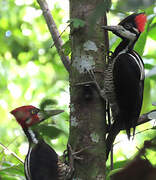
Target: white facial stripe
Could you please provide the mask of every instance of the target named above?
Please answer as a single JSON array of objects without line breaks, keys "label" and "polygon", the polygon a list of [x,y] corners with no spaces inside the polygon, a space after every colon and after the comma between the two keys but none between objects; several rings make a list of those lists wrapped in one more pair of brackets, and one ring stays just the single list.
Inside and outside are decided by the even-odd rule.
[{"label": "white facial stripe", "polygon": [[119,25],[118,26],[118,31],[117,29],[118,32],[121,36],[126,38],[130,40],[130,41],[134,41],[136,38],[136,34],[132,33],[124,28],[123,26]]},{"label": "white facial stripe", "polygon": [[36,137],[34,132],[30,129],[28,129],[29,133],[31,137],[31,139],[34,144],[38,144],[38,141]]},{"label": "white facial stripe", "polygon": [[31,124],[32,122],[32,118],[29,118],[25,121],[27,125]]},{"label": "white facial stripe", "polygon": [[138,34],[139,34],[139,32],[137,28],[133,27],[132,29]]}]

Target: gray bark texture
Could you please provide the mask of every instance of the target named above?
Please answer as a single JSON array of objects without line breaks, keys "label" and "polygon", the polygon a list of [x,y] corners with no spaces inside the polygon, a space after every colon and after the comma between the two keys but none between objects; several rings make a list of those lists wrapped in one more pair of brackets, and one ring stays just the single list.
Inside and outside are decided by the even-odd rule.
[{"label": "gray bark texture", "polygon": [[106,157],[105,153],[106,149],[105,142],[105,136],[106,132],[105,127],[105,111],[106,107],[104,100],[101,99],[95,85],[91,84],[87,85],[77,85],[78,83],[82,83],[87,82],[92,80],[88,72],[90,70],[94,71],[96,79],[102,88],[103,81],[104,77],[105,61],[104,56],[105,48],[101,45],[104,44],[104,34],[101,28],[101,26],[105,24],[103,16],[94,23],[94,27],[90,26],[92,25],[91,18],[98,3],[103,2],[100,0],[70,0],[70,19],[77,18],[85,21],[85,26],[80,28],[75,29],[71,24],[71,47],[72,51],[70,73],[70,93],[71,97],[70,104],[70,130],[69,143],[72,147],[74,151],[78,151],[84,148],[86,149],[77,155],[84,159],[80,160],[75,160],[75,167],[74,180],[105,180],[106,164]]}]

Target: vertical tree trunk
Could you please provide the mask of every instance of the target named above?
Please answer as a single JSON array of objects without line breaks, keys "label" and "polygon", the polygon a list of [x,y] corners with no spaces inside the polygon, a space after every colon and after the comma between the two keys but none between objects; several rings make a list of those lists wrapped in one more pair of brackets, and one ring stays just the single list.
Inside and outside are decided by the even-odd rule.
[{"label": "vertical tree trunk", "polygon": [[71,26],[71,36],[72,56],[71,60],[70,83],[70,92],[71,96],[70,109],[70,133],[69,142],[75,151],[88,147],[89,148],[82,153],[83,160],[75,161],[75,173],[74,177],[78,180],[104,180],[105,178],[105,123],[105,103],[100,97],[95,85],[80,86],[76,84],[92,80],[86,70],[92,69],[94,71],[97,81],[100,85],[102,87],[104,76],[104,69],[105,65],[104,56],[104,49],[101,47],[104,42],[104,35],[101,29],[103,18],[97,20],[99,21],[95,23],[94,32],[90,32],[90,19],[98,3],[102,2],[102,0],[70,0],[70,18],[76,18],[81,19],[85,21],[85,26],[76,30]]}]

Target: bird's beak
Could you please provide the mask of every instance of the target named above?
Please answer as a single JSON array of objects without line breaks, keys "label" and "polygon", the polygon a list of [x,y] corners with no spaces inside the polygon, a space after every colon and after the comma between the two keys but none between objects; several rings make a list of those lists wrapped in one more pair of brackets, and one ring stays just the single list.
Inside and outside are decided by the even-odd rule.
[{"label": "bird's beak", "polygon": [[124,38],[128,39],[132,41],[136,40],[136,34],[131,32],[128,30],[126,30],[123,26],[119,25],[115,26],[102,26],[103,29],[110,31],[113,31],[111,32],[122,38]]},{"label": "bird's beak", "polygon": [[40,122],[45,120],[49,118],[50,117],[54,116],[63,112],[65,111],[62,110],[43,110],[39,111],[37,115],[38,115]]},{"label": "bird's beak", "polygon": [[121,30],[121,26],[119,25],[115,26],[102,26],[102,29],[108,30],[109,31],[116,32],[120,30]]}]

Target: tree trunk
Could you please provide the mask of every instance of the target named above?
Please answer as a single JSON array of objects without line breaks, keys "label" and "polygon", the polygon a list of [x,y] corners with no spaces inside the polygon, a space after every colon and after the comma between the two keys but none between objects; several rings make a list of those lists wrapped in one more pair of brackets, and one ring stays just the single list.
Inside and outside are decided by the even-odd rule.
[{"label": "tree trunk", "polygon": [[[104,76],[105,59],[104,56],[104,49],[102,46],[104,42],[104,34],[101,28],[103,24],[103,18],[99,18],[95,23],[92,23],[91,17],[98,3],[104,2],[101,0],[70,0],[70,19],[77,18],[85,21],[85,26],[78,29],[74,29],[74,27],[71,27],[71,43],[72,55],[71,60],[70,83],[70,93],[71,97],[70,106],[70,130],[69,143],[72,147],[75,152],[81,149],[86,148],[80,155],[84,160],[75,160],[75,170],[74,179],[81,180],[104,180],[105,178],[106,167],[105,144],[105,112],[106,114],[105,102],[100,97],[95,84],[81,85],[76,84],[85,82],[92,81],[91,77],[87,71],[92,70],[94,71],[96,79],[102,88]],[[93,28],[91,24],[95,24]]]}]

